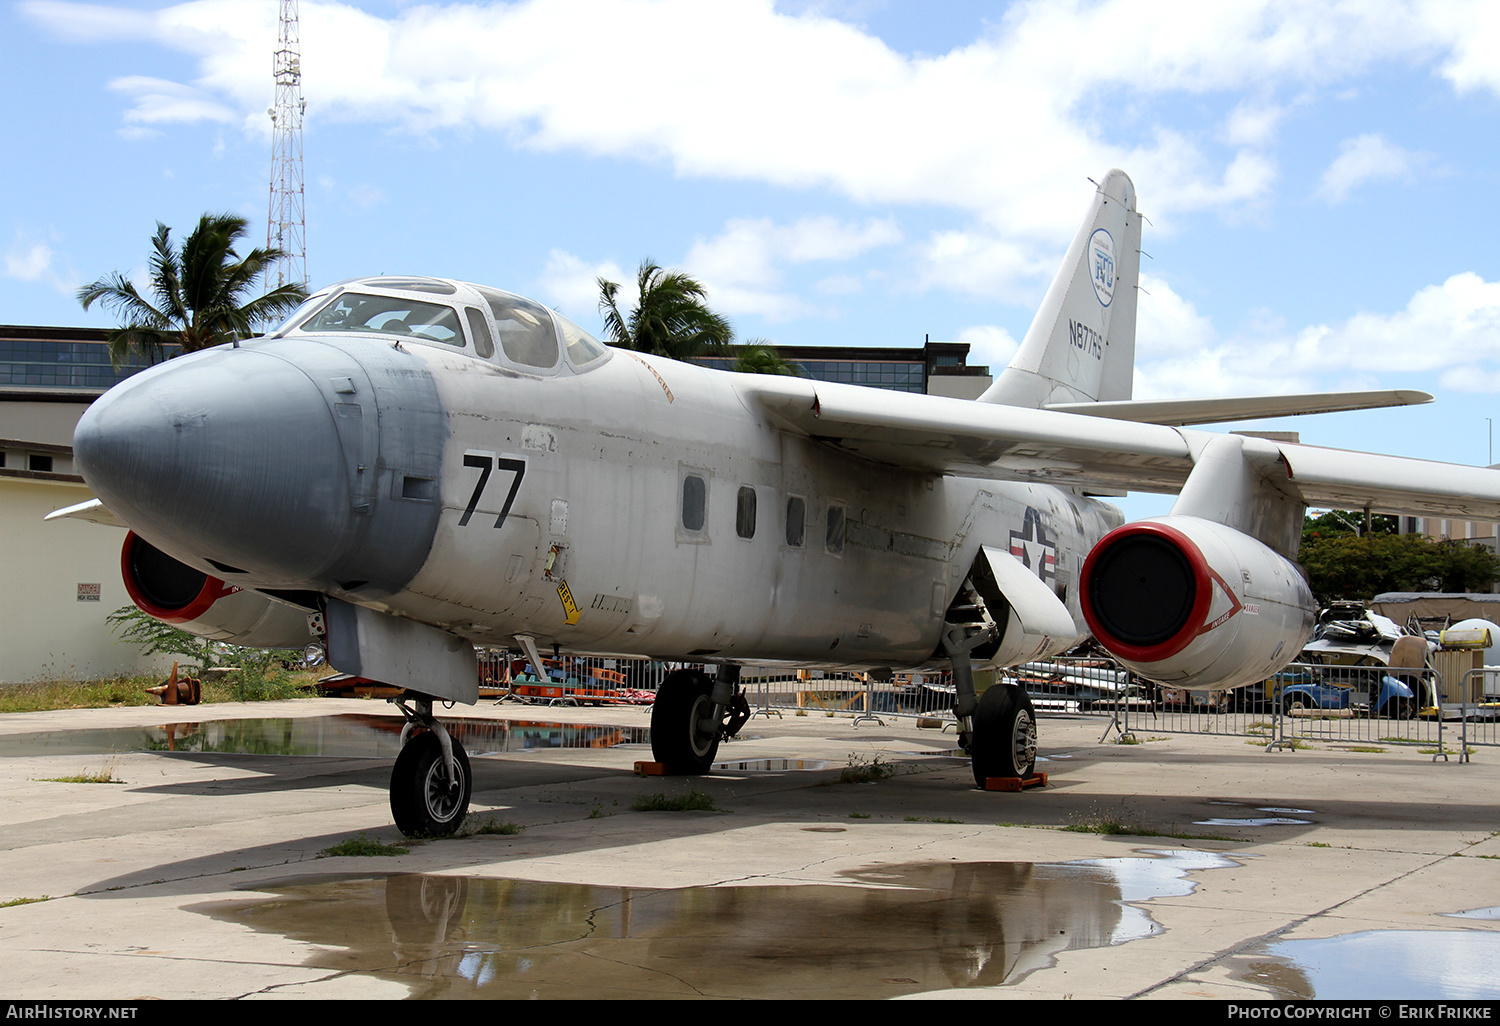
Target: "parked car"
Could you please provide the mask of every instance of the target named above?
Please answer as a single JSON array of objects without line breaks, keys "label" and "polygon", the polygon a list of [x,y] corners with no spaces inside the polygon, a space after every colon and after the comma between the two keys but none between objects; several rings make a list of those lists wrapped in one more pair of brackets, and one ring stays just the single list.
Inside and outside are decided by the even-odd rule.
[{"label": "parked car", "polygon": [[1379,717],[1407,719],[1417,716],[1419,703],[1415,694],[1408,684],[1388,673],[1379,677],[1379,689],[1373,702],[1367,689],[1374,679],[1374,674],[1356,676],[1343,680],[1315,678],[1305,673],[1278,674],[1279,681],[1281,709],[1289,714],[1302,710],[1349,710]]}]

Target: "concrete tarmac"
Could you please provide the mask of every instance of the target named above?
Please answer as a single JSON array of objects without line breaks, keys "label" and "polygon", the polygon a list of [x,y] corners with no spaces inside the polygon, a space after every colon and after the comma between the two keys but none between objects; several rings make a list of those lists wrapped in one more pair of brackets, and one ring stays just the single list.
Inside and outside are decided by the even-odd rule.
[{"label": "concrete tarmac", "polygon": [[[471,822],[519,830],[416,843],[402,856],[324,855],[348,839],[400,842],[388,808],[389,754],[259,755],[185,751],[104,751],[103,733],[67,748],[70,732],[208,720],[280,718],[316,735],[355,715],[400,718],[386,702],[330,700],[9,714],[0,719],[0,999],[531,997],[855,997],[1264,999],[1331,996],[1329,979],[1285,956],[1290,941],[1427,934],[1408,950],[1459,950],[1436,965],[1415,953],[1404,974],[1375,963],[1345,973],[1352,997],[1465,997],[1464,943],[1500,941],[1500,749],[1479,748],[1467,764],[1395,745],[1364,752],[1331,745],[1271,754],[1241,738],[1137,733],[1138,745],[1102,740],[1103,719],[1043,715],[1040,740],[1049,786],[1019,794],[978,792],[949,734],[900,719],[855,725],[847,716],[756,717],[719,757],[748,765],[701,778],[647,778],[631,772],[649,747],[548,748],[558,725],[648,726],[643,708],[553,709],[486,703],[440,715],[512,722],[493,754],[475,755]],[[714,811],[632,811],[642,796],[696,791],[711,797]],[[890,765],[894,775],[869,783],[839,782],[848,765]],[[758,770],[754,760],[802,760],[813,768]],[[70,783],[49,779],[103,771],[114,783]],[[38,732],[58,732],[52,748],[18,744]]]}]

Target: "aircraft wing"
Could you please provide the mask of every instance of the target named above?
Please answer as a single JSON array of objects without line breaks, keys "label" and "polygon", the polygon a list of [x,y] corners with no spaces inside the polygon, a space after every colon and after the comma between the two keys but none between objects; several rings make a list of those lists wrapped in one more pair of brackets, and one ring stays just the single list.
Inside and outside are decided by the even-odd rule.
[{"label": "aircraft wing", "polygon": [[1309,394],[1162,400],[1127,400],[1049,404],[1045,409],[1095,417],[1176,426],[1217,423],[1263,418],[1370,409],[1430,403],[1434,400],[1431,394],[1416,390],[1401,389]]},{"label": "aircraft wing", "polygon": [[[1194,456],[1214,434],[1191,429],[932,396],[884,391],[797,378],[758,376],[741,386],[748,400],[759,403],[783,428],[822,440],[842,450],[893,466],[1006,480],[1026,480],[1085,490],[1179,492],[1194,466]],[[1500,470],[1345,451],[1247,438],[1243,446],[1250,461],[1285,489],[1295,491],[1310,506],[1381,511],[1500,522]]]},{"label": "aircraft wing", "polygon": [[44,521],[53,521],[67,518],[84,520],[108,526],[127,528],[128,526],[117,518],[100,499],[95,498],[85,502],[53,511],[44,517]]}]

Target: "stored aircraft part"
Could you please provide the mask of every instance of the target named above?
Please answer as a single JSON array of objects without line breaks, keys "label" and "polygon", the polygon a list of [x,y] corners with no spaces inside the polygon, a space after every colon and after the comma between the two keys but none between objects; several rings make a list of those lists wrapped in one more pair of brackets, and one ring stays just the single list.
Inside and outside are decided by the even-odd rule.
[{"label": "stored aircraft part", "polygon": [[1316,609],[1311,592],[1295,564],[1251,538],[1222,525],[1191,517],[1167,516],[1125,525],[1105,536],[1085,560],[1081,583],[1082,610],[1096,639],[1132,671],[1148,679],[1201,690],[1229,688],[1266,679],[1303,648],[1312,634]]},{"label": "stored aircraft part", "polygon": [[435,698],[472,704],[478,700],[478,667],[473,645],[460,637],[415,620],[398,617],[336,599],[327,600],[328,662],[342,672],[376,680]]},{"label": "stored aircraft part", "polygon": [[128,532],[122,549],[121,564],[125,587],[133,602],[149,615],[198,636],[225,643],[262,648],[300,648],[309,641],[306,612],[251,590],[240,589],[184,564],[151,545],[133,532]]},{"label": "stored aircraft part", "polygon": [[472,778],[469,760],[461,742],[451,738],[451,774],[445,767],[443,746],[436,732],[424,731],[414,735],[402,749],[393,767],[390,786],[390,807],[397,827],[408,836],[446,836],[456,831],[465,818],[472,792]]},{"label": "stored aircraft part", "polygon": [[667,767],[668,773],[685,775],[708,773],[716,756],[723,729],[722,721],[716,715],[712,692],[715,683],[698,670],[677,670],[667,675],[660,685],[652,708],[651,729],[652,750],[655,761]]},{"label": "stored aircraft part", "polygon": [[989,688],[981,695],[974,717],[974,728],[970,744],[973,774],[977,787],[984,789],[989,778],[1014,778],[1025,779],[1033,776],[1037,754],[1037,732],[1035,714],[1030,697],[1021,686],[998,683]]}]

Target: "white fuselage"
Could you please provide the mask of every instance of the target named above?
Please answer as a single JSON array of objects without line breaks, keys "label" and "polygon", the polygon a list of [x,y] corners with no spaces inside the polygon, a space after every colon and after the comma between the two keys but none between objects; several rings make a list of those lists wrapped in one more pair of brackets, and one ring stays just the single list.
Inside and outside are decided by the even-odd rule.
[{"label": "white fuselage", "polygon": [[[449,422],[441,473],[441,512],[431,552],[417,575],[381,608],[439,626],[480,643],[503,643],[520,634],[574,651],[713,660],[774,660],[816,665],[911,666],[931,660],[938,648],[943,617],[983,543],[1009,551],[1047,582],[1072,613],[1079,637],[1085,633],[1076,593],[1078,569],[1094,542],[1122,520],[1116,508],[1055,487],[976,480],[884,466],[838,452],[836,445],[780,429],[741,389],[748,377],[623,351],[584,375],[519,376],[434,347],[414,347],[428,364]],[[504,522],[496,523],[519,472],[521,479]],[[819,391],[859,387],[819,384]]]}]

